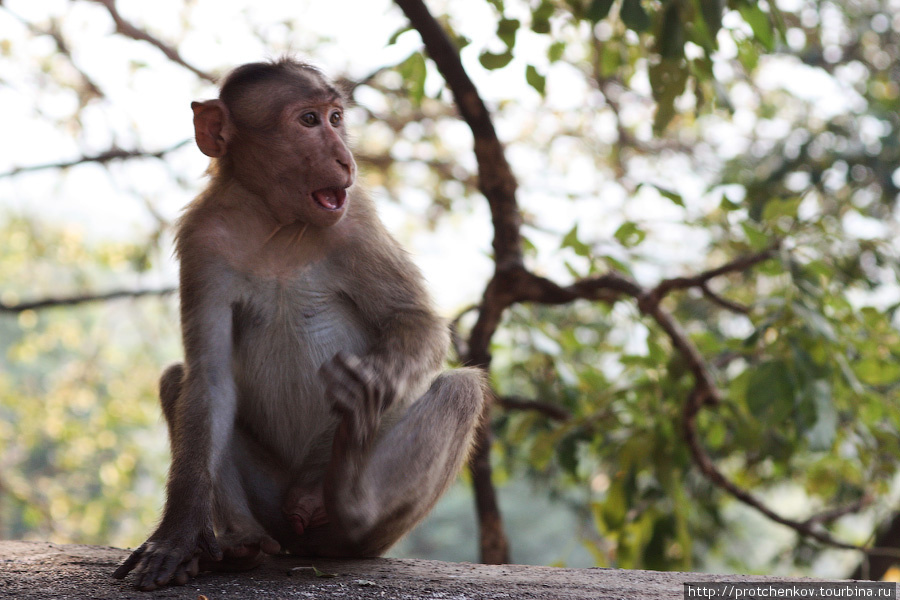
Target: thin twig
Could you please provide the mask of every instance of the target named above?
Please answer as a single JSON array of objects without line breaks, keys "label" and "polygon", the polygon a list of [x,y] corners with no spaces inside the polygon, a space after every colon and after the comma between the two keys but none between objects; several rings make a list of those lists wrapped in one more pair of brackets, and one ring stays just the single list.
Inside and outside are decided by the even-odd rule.
[{"label": "thin twig", "polygon": [[86,295],[58,298],[47,298],[35,301],[19,303],[12,305],[0,303],[0,313],[9,313],[16,314],[31,310],[36,310],[68,306],[73,306],[88,303],[109,301],[122,298],[137,298],[147,296],[162,296],[171,294],[176,292],[178,288],[168,287],[166,288],[138,290],[120,290],[102,294]]},{"label": "thin twig", "polygon": [[757,510],[771,520],[788,527],[805,537],[811,538],[831,547],[862,552],[870,556],[890,556],[900,558],[900,548],[868,547],[839,541],[826,531],[816,528],[819,523],[837,518],[858,510],[865,505],[864,501],[847,506],[828,510],[803,521],[787,518],[777,513],[760,500],[730,480],[718,469],[702,444],[696,425],[696,417],[700,407],[698,402],[690,401],[685,404],[683,419],[683,434],[690,451],[694,463],[709,481],[741,502]]},{"label": "thin twig", "polygon": [[51,169],[64,169],[87,163],[105,164],[113,161],[140,158],[161,158],[167,154],[179,149],[192,140],[186,139],[168,148],[159,151],[127,150],[112,148],[95,155],[84,156],[68,161],[16,167],[6,173],[0,173],[0,178],[13,176],[23,173]]},{"label": "thin twig", "polygon": [[472,305],[461,311],[449,324],[449,327],[451,339],[451,343],[458,359],[462,361],[468,353],[468,347],[466,342],[459,333],[459,326],[460,322],[464,316],[472,312],[479,310],[479,305]]},{"label": "thin twig", "polygon": [[527,399],[516,396],[503,396],[496,399],[497,403],[506,410],[535,411],[540,413],[553,420],[563,422],[571,420],[572,416],[571,412],[562,407],[552,404],[535,400]]},{"label": "thin twig", "polygon": [[711,302],[729,311],[746,315],[751,312],[751,308],[731,300],[727,299],[712,291],[709,287],[708,283],[705,282],[699,286],[705,298],[706,298]]},{"label": "thin twig", "polygon": [[780,246],[779,242],[758,253],[741,256],[716,268],[705,271],[697,275],[689,277],[679,277],[663,280],[650,291],[651,301],[658,302],[672,291],[693,288],[701,288],[711,280],[715,278],[726,274],[745,271],[754,266],[775,256]]},{"label": "thin twig", "polygon": [[115,0],[91,0],[106,7],[116,26],[116,32],[132,39],[149,43],[159,49],[168,58],[172,61],[191,71],[201,78],[213,83],[217,81],[216,77],[189,64],[180,55],[178,50],[124,19],[118,11]]}]

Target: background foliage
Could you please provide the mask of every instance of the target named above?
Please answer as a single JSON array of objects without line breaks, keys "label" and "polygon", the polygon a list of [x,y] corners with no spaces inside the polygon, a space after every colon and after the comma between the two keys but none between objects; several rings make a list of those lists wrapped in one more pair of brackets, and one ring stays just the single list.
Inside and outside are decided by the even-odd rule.
[{"label": "background foliage", "polygon": [[[485,98],[518,182],[525,263],[530,271],[567,283],[614,273],[654,290],[722,399],[689,414],[699,366],[653,315],[645,297],[621,295],[558,305],[519,302],[508,309],[490,347],[495,390],[493,465],[515,560],[661,569],[705,569],[846,575],[860,564],[862,555],[821,542],[899,547],[900,539],[878,533],[897,516],[900,351],[896,205],[900,188],[900,4],[896,0],[751,2],[742,0],[469,0],[430,6],[461,52],[464,66]],[[399,11],[391,8],[367,34],[378,42],[377,60],[336,57],[340,34],[329,40],[298,5],[259,11],[234,1],[214,17],[207,2],[174,0],[148,8],[140,3],[78,0],[44,5],[7,1],[0,6],[0,77],[8,106],[0,128],[12,133],[0,155],[3,252],[0,256],[0,536],[135,545],[156,517],[167,457],[154,390],[159,367],[179,357],[177,313],[168,293],[142,299],[75,302],[112,290],[162,291],[173,281],[168,224],[199,186],[203,160],[185,141],[190,123],[158,119],[168,108],[211,93],[210,80],[234,64],[289,49],[308,53],[354,85],[357,155],[393,229],[415,250],[438,291],[445,277],[457,291],[438,299],[451,319],[478,301],[491,270],[487,216],[471,151],[472,135],[458,119],[451,92]],[[399,553],[475,560],[475,527],[465,486],[455,490]],[[743,503],[703,467],[688,432],[691,425],[719,473],[752,497]],[[461,356],[474,318],[468,311],[458,320]],[[242,18],[225,40],[216,19]],[[893,560],[872,561],[870,575],[884,576]],[[777,526],[764,509],[791,522]]]}]

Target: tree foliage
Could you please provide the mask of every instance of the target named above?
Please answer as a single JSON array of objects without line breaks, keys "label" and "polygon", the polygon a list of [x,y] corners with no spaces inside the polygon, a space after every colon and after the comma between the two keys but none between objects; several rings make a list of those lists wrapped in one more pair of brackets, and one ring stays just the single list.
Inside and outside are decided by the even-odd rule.
[{"label": "tree foliage", "polygon": [[[458,359],[489,368],[498,398],[471,476],[481,501],[492,466],[494,481],[524,476],[591,525],[582,540],[599,565],[653,568],[796,569],[827,559],[841,561],[848,573],[865,555],[856,549],[900,544],[877,536],[878,524],[895,514],[898,490],[900,351],[896,205],[900,191],[900,24],[895,1],[837,2],[720,0],[476,0],[433,8],[440,29],[420,1],[397,1],[408,19],[382,42],[395,50],[391,64],[346,78],[357,102],[358,152],[369,186],[404,205],[422,207],[422,219],[437,234],[460,217],[493,224],[493,274],[471,292],[474,309],[461,313],[455,324]],[[42,239],[19,218],[5,225],[17,245],[2,260],[6,368],[0,380],[4,450],[2,532],[16,536],[66,522],[56,533],[69,539],[106,541],[121,513],[139,519],[135,489],[159,470],[129,448],[132,432],[146,430],[159,351],[148,352],[154,336],[126,335],[108,349],[100,308],[18,311],[26,299],[97,292],[161,268],[156,248],[165,248],[165,217],[146,245],[94,246],[79,257],[42,255]],[[53,61],[33,50],[4,45],[4,62],[25,56],[45,75],[37,95],[68,89],[77,101],[62,123],[74,124],[84,159],[56,156],[1,168],[9,181],[104,165],[115,179],[121,160],[159,161],[166,165],[165,182],[174,189],[184,177],[175,164],[183,139],[102,149],[88,145],[79,117],[105,102],[94,64],[81,60],[64,26],[83,6],[93,20],[108,15],[135,54],[151,47],[201,83],[230,65],[196,65],[176,47],[186,29],[154,30],[105,1],[73,3],[66,13],[20,17],[13,1],[0,9],[25,25],[28,39],[53,42]],[[173,340],[154,302],[121,303],[142,317],[144,329]],[[482,511],[482,547],[503,551],[500,514]],[[760,558],[758,534],[740,532],[762,514],[774,540]],[[29,285],[32,268],[45,261],[54,275],[42,286]],[[126,372],[142,403],[118,404]],[[35,476],[53,480],[58,499],[38,497]],[[158,216],[157,190],[129,190]],[[264,44],[278,48],[274,29],[254,32]],[[152,74],[163,67],[134,60],[133,72]],[[291,20],[284,26],[297,36],[308,24]],[[478,245],[457,233],[453,248]],[[98,478],[76,464],[101,464]],[[181,8],[189,24],[195,8],[189,1]],[[120,358],[100,361],[101,349]]]}]

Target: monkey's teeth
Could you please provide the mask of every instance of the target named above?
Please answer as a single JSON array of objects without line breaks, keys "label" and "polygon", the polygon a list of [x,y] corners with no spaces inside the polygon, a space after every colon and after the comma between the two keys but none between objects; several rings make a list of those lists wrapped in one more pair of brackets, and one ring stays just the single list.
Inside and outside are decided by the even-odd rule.
[{"label": "monkey's teeth", "polygon": [[324,208],[330,210],[337,210],[342,207],[346,199],[346,192],[344,189],[336,188],[325,188],[327,189],[317,190],[312,194],[315,201]]}]

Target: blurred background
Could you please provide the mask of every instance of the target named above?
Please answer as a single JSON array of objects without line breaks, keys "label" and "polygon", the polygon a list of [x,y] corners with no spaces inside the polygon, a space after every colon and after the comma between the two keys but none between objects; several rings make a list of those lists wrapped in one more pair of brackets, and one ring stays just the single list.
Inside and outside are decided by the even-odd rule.
[{"label": "blurred background", "polygon": [[[492,341],[492,381],[499,398],[491,415],[493,476],[514,563],[897,579],[900,560],[900,360],[897,209],[900,182],[900,0],[742,0],[433,0],[427,4],[460,49],[463,65],[485,99],[518,182],[527,268],[564,284],[613,270],[649,287],[768,252],[767,258],[669,294],[663,301],[722,389],[724,401],[696,417],[699,440],[720,471],[754,500],[749,503],[701,470],[682,426],[693,381],[683,355],[634,302],[514,305]],[[400,10],[387,0],[253,0],[1,0],[0,5],[0,538],[130,546],[141,543],[160,512],[169,450],[155,392],[160,369],[181,357],[171,223],[203,185],[207,160],[193,145],[190,101],[216,96],[214,81],[234,65],[290,54],[309,60],[355,88],[348,120],[362,176],[390,229],[421,266],[442,313],[465,331],[493,271],[490,211],[478,188],[471,133],[458,116],[449,90]],[[469,476],[465,473],[430,518],[390,555],[477,562],[480,545]],[[888,548],[871,556],[832,543]]]}]

